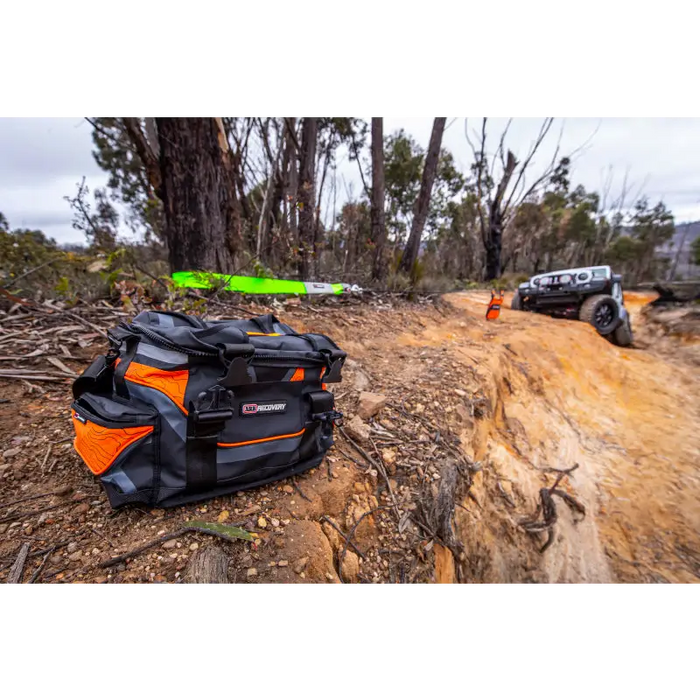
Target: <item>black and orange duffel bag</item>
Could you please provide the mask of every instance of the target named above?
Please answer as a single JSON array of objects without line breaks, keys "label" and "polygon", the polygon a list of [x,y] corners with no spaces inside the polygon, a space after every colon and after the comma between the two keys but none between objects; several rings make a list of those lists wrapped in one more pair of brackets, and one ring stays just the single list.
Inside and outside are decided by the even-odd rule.
[{"label": "black and orange duffel bag", "polygon": [[333,443],[333,426],[341,418],[326,385],[341,381],[341,371],[346,355],[330,338],[319,334],[300,334],[271,315],[245,320],[209,322],[179,313],[144,312],[109,332],[111,350],[97,359],[73,384],[72,418],[76,434],[74,447],[91,471],[100,478],[113,508],[135,502],[167,507],[243,490],[297,474],[318,465]]}]

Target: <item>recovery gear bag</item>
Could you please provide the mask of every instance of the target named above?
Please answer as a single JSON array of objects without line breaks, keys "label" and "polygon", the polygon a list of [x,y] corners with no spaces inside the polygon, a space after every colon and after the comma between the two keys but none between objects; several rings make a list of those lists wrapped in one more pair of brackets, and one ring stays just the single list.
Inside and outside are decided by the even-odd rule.
[{"label": "recovery gear bag", "polygon": [[73,384],[72,417],[76,435],[73,446],[91,471],[99,477],[113,508],[132,502],[168,507],[248,489],[294,475],[317,466],[333,443],[333,426],[343,415],[335,410],[333,395],[325,385],[339,381],[346,354],[329,338],[320,334],[300,334],[271,315],[242,320],[208,322],[182,313],[145,311],[109,332],[111,347],[107,355],[98,357]]}]

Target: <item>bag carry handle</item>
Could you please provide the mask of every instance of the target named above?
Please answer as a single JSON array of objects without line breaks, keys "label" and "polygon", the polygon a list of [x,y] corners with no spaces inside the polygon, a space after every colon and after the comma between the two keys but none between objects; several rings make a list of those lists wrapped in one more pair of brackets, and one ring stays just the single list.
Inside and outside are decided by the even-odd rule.
[{"label": "bag carry handle", "polygon": [[250,321],[254,323],[265,333],[275,333],[275,324],[280,325],[280,321],[272,314],[268,314],[251,318]]}]

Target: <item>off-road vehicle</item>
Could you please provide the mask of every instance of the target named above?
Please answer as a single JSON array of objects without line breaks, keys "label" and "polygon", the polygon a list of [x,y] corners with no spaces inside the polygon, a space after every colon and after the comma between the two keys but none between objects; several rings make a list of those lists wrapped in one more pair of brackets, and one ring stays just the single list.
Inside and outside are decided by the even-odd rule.
[{"label": "off-road vehicle", "polygon": [[591,324],[600,334],[621,347],[632,345],[633,337],[629,315],[624,306],[622,286],[622,276],[614,274],[609,266],[595,266],[549,272],[536,275],[527,282],[520,285],[511,302],[511,309],[540,313],[559,318],[577,319]]}]

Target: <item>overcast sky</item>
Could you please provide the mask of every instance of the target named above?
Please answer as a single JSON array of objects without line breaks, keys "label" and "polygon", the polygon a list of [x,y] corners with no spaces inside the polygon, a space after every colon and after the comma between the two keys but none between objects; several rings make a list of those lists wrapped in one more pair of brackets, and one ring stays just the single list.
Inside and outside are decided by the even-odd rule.
[{"label": "overcast sky", "polygon": [[[562,152],[568,152],[588,142],[588,146],[575,162],[572,182],[600,192],[609,167],[614,168],[613,193],[620,188],[626,171],[635,193],[644,184],[643,192],[654,200],[663,199],[672,210],[678,222],[700,219],[700,118],[569,118],[555,123],[539,162],[550,159],[563,122]],[[107,177],[96,165],[92,156],[91,126],[80,117],[29,119],[0,118],[0,209],[12,226],[40,229],[60,242],[82,242],[82,235],[71,227],[71,212],[63,197],[75,193],[77,184],[84,175],[91,190],[105,185]],[[449,118],[443,145],[449,149],[463,170],[471,164],[471,152],[465,138],[464,118]],[[537,133],[541,120],[518,118],[513,121],[506,144],[518,155],[523,156]],[[402,127],[426,148],[432,123],[430,118],[385,118],[385,135]],[[489,121],[489,150],[495,149],[506,119],[494,118]],[[338,169],[349,182],[355,182],[354,193],[360,192],[356,166],[346,162]],[[469,118],[468,128],[479,128],[481,117]]]}]

